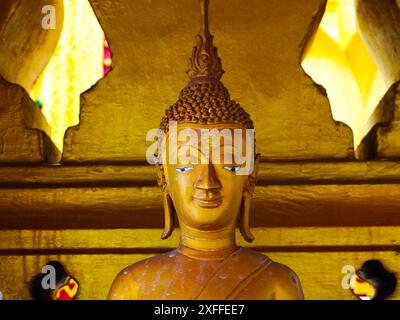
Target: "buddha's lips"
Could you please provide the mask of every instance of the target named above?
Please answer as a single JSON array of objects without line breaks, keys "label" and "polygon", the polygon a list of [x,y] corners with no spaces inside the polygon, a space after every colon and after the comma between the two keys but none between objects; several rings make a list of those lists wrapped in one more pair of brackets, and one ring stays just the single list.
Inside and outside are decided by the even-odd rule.
[{"label": "buddha's lips", "polygon": [[197,203],[199,206],[207,208],[214,208],[220,206],[222,203],[223,198],[222,196],[219,196],[215,197],[207,198],[193,197],[193,198]]}]

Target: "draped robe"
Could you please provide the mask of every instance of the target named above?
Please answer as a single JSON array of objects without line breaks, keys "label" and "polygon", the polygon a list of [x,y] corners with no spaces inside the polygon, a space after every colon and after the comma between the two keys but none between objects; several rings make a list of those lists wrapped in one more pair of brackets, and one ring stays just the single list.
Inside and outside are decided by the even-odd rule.
[{"label": "draped robe", "polygon": [[290,287],[291,292],[297,292],[292,298],[302,298],[301,288],[294,273],[287,267],[276,263],[266,256],[250,249],[238,247],[223,257],[204,257],[186,252],[178,249],[143,260],[128,267],[122,271],[114,282],[109,298],[117,299],[192,300],[263,299],[274,299],[274,291],[278,277],[285,287]]}]

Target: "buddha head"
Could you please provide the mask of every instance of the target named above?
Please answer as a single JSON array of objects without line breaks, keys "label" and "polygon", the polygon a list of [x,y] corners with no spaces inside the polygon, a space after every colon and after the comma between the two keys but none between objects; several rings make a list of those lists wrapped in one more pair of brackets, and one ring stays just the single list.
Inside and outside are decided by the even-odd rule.
[{"label": "buddha head", "polygon": [[190,80],[187,86],[182,90],[176,103],[167,109],[161,123],[160,127],[164,135],[160,141],[158,160],[158,182],[162,189],[165,219],[165,227],[161,238],[166,239],[173,231],[175,219],[178,218],[181,227],[189,228],[203,232],[225,230],[234,230],[237,225],[246,241],[254,240],[249,227],[249,216],[250,204],[256,181],[257,168],[259,157],[255,152],[254,141],[254,127],[249,115],[238,103],[231,99],[228,91],[220,80],[223,73],[221,61],[213,44],[213,37],[209,32],[207,14],[208,0],[202,1],[202,26],[189,63],[188,73]]}]

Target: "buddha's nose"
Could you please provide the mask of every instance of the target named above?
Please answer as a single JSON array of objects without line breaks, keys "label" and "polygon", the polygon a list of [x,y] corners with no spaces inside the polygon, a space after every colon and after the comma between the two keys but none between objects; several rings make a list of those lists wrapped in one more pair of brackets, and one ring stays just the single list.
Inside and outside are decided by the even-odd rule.
[{"label": "buddha's nose", "polygon": [[220,189],[222,186],[218,178],[214,167],[213,164],[202,164],[200,172],[198,178],[195,183],[195,188],[198,189],[209,190],[216,189]]}]

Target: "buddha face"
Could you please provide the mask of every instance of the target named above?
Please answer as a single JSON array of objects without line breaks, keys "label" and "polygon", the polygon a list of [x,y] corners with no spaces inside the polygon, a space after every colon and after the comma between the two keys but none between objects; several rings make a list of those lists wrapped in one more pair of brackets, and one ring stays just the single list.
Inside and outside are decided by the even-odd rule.
[{"label": "buddha face", "polygon": [[[176,132],[178,138],[175,150],[166,147],[174,143],[171,127],[163,143],[163,154],[169,155],[163,159],[163,166],[167,190],[173,202],[180,224],[200,230],[217,230],[228,227],[234,227],[239,213],[244,192],[252,192],[251,178],[256,176],[256,166],[254,162],[254,149],[250,145],[255,146],[251,142],[252,137],[246,136],[246,131],[240,125],[234,124],[201,125],[193,124],[178,124]],[[253,169],[239,175],[241,169],[249,168],[249,161],[253,164]]]}]

